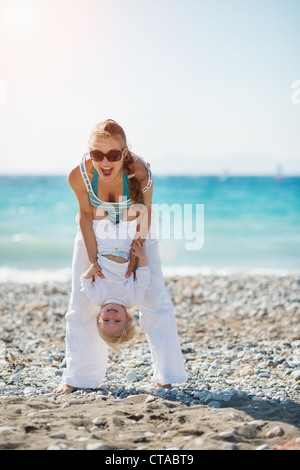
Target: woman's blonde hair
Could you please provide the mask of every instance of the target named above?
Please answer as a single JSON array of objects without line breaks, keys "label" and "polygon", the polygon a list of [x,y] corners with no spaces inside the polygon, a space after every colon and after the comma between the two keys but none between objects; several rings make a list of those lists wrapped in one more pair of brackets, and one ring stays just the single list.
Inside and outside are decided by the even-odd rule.
[{"label": "woman's blonde hair", "polygon": [[[89,145],[95,136],[106,137],[113,137],[118,136],[122,138],[124,146],[127,146],[127,142],[126,135],[122,127],[115,121],[111,119],[108,119],[104,121],[97,124],[92,131],[90,135],[89,141]],[[130,194],[130,198],[132,202],[137,203],[144,204],[144,197],[141,185],[139,181],[135,176],[131,176],[128,180],[128,185]],[[130,151],[128,150],[123,162],[124,170],[127,175],[134,175],[134,161]]]},{"label": "woman's blonde hair", "polygon": [[[119,345],[126,342],[130,341],[134,337],[135,333],[135,329],[133,323],[133,319],[124,306],[122,306],[125,312],[127,321],[124,329],[119,333],[109,334],[105,334],[101,326],[102,322],[101,318],[97,318],[97,326],[98,332],[101,337],[106,343],[109,346],[116,352],[119,353],[120,351]],[[101,311],[105,306],[105,305],[101,306]]]}]

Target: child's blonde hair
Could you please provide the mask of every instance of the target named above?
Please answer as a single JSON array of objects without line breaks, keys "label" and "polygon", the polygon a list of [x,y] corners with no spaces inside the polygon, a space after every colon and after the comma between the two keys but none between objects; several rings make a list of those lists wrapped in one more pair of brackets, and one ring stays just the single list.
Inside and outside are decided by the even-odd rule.
[{"label": "child's blonde hair", "polygon": [[[97,317],[97,326],[98,332],[101,337],[106,343],[109,346],[116,352],[119,353],[120,351],[119,345],[126,342],[130,341],[134,337],[135,333],[135,329],[133,323],[133,319],[124,306],[121,306],[125,312],[127,321],[126,320],[126,325],[124,329],[119,333],[105,334],[101,326],[102,321],[100,317]],[[106,304],[101,306],[101,311],[105,306]]]}]

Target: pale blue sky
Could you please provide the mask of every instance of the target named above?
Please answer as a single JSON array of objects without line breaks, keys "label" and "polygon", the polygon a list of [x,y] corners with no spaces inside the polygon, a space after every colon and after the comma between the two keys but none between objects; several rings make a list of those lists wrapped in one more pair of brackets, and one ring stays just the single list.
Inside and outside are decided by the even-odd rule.
[{"label": "pale blue sky", "polygon": [[149,161],[155,174],[219,174],[226,170],[233,174],[274,174],[279,164],[286,175],[300,174],[300,99],[292,100],[294,82],[300,79],[300,0],[21,0],[0,0],[0,173],[67,173],[80,159],[86,148],[90,131],[96,123],[108,117],[115,119],[123,126],[133,151]]}]

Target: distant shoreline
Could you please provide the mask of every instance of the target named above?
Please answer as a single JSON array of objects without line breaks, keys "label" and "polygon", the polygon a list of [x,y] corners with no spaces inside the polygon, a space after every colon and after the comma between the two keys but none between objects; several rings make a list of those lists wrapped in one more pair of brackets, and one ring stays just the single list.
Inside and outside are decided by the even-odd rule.
[{"label": "distant shoreline", "polygon": [[[272,276],[277,277],[300,276],[300,270],[286,269],[256,268],[226,267],[219,268],[207,266],[198,267],[180,266],[171,266],[167,267],[163,267],[164,278],[198,276],[251,276]],[[71,267],[60,268],[56,269],[46,269],[42,268],[34,269],[21,269],[6,267],[0,267],[0,284],[11,284],[9,283],[24,284],[30,283],[37,284],[50,282],[71,283]]]},{"label": "distant shoreline", "polygon": [[[178,173],[171,174],[167,173],[157,173],[154,169],[155,176],[158,178],[175,177],[179,178],[184,177],[192,178],[205,177],[222,179],[226,180],[232,178],[271,178],[276,180],[279,176],[275,173],[261,174],[251,174],[229,173],[225,175],[222,172],[218,173],[198,173],[200,174]],[[15,178],[26,177],[60,177],[67,178],[68,172],[64,173],[51,173],[47,174],[41,173],[22,173],[18,174],[14,172],[10,173],[0,173],[0,177],[11,177]],[[279,179],[282,180],[289,178],[300,178],[300,174],[282,174]]]}]

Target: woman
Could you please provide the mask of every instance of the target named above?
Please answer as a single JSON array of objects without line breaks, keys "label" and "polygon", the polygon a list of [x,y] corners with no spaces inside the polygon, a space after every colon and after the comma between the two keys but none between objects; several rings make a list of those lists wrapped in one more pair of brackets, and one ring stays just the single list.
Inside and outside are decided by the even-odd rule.
[{"label": "woman", "polygon": [[[72,289],[69,308],[66,314],[66,369],[63,374],[62,383],[54,392],[61,394],[69,393],[78,388],[97,388],[101,383],[105,375],[107,366],[107,346],[97,333],[93,316],[86,314],[94,309],[96,315],[95,306],[81,290],[80,275],[91,266],[96,267],[100,277],[104,277],[97,262],[97,246],[95,234],[93,230],[93,221],[107,217],[116,224],[123,218],[128,220],[137,216],[131,212],[134,204],[142,205],[145,209],[147,224],[138,224],[140,230],[136,236],[145,240],[145,249],[151,276],[151,282],[147,290],[143,301],[137,306],[140,311],[140,322],[146,333],[152,356],[154,371],[153,377],[159,387],[171,388],[171,382],[184,382],[186,378],[183,359],[179,343],[175,316],[171,300],[165,288],[161,265],[157,238],[154,234],[154,222],[151,212],[153,189],[153,179],[149,166],[140,158],[130,152],[127,145],[125,131],[114,121],[109,119],[96,125],[89,138],[89,151],[83,158],[80,164],[70,172],[68,181],[76,196],[79,208],[79,226],[75,241],[72,268]],[[126,278],[133,274],[137,265],[137,259],[131,254]]]}]

